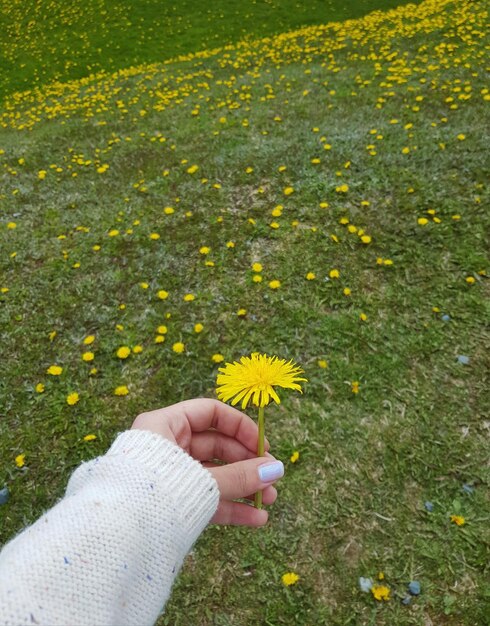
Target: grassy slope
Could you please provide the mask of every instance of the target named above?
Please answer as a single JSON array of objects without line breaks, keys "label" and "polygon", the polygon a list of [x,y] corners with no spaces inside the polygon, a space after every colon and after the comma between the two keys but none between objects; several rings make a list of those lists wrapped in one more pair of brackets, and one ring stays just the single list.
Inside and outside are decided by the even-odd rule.
[{"label": "grassy slope", "polygon": [[[312,30],[221,54],[68,87],[64,96],[39,94],[30,115],[21,114],[31,103],[9,104],[2,140],[1,286],[0,323],[3,328],[0,392],[6,418],[0,425],[1,482],[10,484],[11,502],[1,509],[3,539],[34,518],[62,494],[68,472],[82,460],[102,452],[138,411],[213,391],[216,369],[210,357],[219,352],[228,360],[257,349],[293,358],[304,366],[310,381],[303,399],[284,395],[284,404],[268,411],[268,433],[274,452],[286,462],[294,448],[301,452],[300,462],[289,466],[267,528],[259,531],[212,528],[203,536],[181,575],[162,624],[334,624],[483,624],[490,605],[486,580],[489,511],[485,467],[488,424],[485,420],[485,304],[488,294],[485,230],[488,224],[488,190],[485,178],[486,131],[483,53],[488,41],[480,36],[486,17],[481,3],[448,3],[438,10],[435,2],[422,5],[415,20],[400,10],[379,24],[371,18],[338,29]],[[374,576],[382,569],[394,599],[382,606],[358,591],[358,576]],[[95,333],[95,377],[81,360],[82,338]],[[424,593],[407,608],[398,603],[410,579],[420,579]],[[140,344],[145,350],[122,363],[113,356],[117,346]],[[344,217],[373,237],[367,246],[339,220]],[[296,586],[284,589],[279,578],[288,570],[302,577]],[[60,380],[49,380],[45,369],[55,362],[66,368]],[[164,345],[153,344],[156,326],[166,323],[169,331]],[[252,283],[252,262],[263,262],[264,282]],[[283,203],[278,229],[271,228],[271,209]],[[124,383],[131,389],[126,399],[112,396],[114,386]],[[452,513],[464,514],[468,523],[460,529],[448,521]],[[74,408],[66,405],[65,396],[76,389],[82,398]],[[16,470],[13,458],[25,451],[27,471]],[[214,267],[208,267],[198,248],[209,245]],[[171,344],[183,339],[187,354],[174,355]],[[267,287],[271,278],[283,281],[277,293]],[[169,300],[158,301],[157,289],[169,290]],[[89,431],[98,436],[90,445],[81,440]],[[196,321],[206,326],[201,336],[192,332]],[[44,395],[33,392],[38,381],[47,385]],[[426,499],[435,503],[432,515],[423,509]],[[196,293],[195,302],[183,303],[183,294]],[[360,393],[351,393],[351,381],[360,381]],[[333,268],[340,269],[340,280],[328,279]],[[471,495],[461,490],[465,482],[476,487]],[[461,354],[471,357],[467,366],[456,361]],[[235,314],[241,306],[249,311],[243,320]],[[317,367],[319,358],[330,362],[327,370]],[[201,168],[194,175],[186,172],[194,162]],[[392,259],[393,265],[378,265],[377,258]],[[175,214],[164,215],[164,206],[174,206]],[[335,190],[345,181],[348,193]]]},{"label": "grassy slope", "polygon": [[247,37],[255,37],[278,33],[307,24],[318,24],[360,16],[372,10],[394,7],[399,3],[395,0],[360,0],[350,3],[333,0],[312,0],[306,3],[294,0],[214,0],[209,6],[199,0],[141,0],[137,2],[125,0],[88,0],[84,2],[45,0],[0,0],[0,101],[7,94],[41,85],[50,81],[80,78],[90,73],[103,70],[112,71],[140,63],[157,62],[184,54],[218,46]]}]

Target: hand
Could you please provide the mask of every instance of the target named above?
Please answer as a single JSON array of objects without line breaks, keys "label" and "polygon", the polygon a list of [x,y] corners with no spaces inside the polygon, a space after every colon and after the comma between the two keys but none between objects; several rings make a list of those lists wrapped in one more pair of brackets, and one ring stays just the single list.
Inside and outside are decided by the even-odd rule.
[{"label": "hand", "polygon": [[[257,509],[245,503],[233,501],[239,498],[253,499],[256,491],[263,490],[263,504],[271,504],[277,499],[277,491],[272,485],[280,476],[268,481],[263,481],[259,478],[258,469],[261,465],[277,462],[268,452],[270,443],[265,442],[266,458],[256,456],[258,437],[258,427],[252,419],[243,413],[217,400],[202,398],[184,401],[168,407],[140,414],[132,424],[133,429],[148,430],[158,434],[178,445],[210,471],[218,484],[220,495],[219,506],[211,522],[218,524],[261,526],[267,522],[268,514],[264,509]],[[215,463],[215,461],[225,461],[225,465]]]}]

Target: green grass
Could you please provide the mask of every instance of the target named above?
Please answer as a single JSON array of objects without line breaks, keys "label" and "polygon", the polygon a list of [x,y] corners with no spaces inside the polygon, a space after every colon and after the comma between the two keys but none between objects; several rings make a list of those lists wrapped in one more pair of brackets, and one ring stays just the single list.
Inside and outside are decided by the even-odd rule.
[{"label": "green grass", "polygon": [[[266,431],[274,453],[287,464],[266,529],[211,528],[205,532],[190,555],[159,625],[234,626],[300,624],[481,626],[489,614],[488,391],[488,158],[487,15],[485,2],[432,3],[327,29],[317,28],[183,61],[53,87],[7,102],[0,116],[0,290],[1,359],[0,364],[0,487],[8,484],[12,499],[0,509],[1,541],[5,541],[61,497],[70,472],[83,460],[102,454],[139,412],[198,395],[213,396],[217,369],[210,357],[219,352],[229,361],[256,350],[294,359],[305,368],[308,379],[304,396],[282,394],[283,403],[266,410]],[[375,577],[382,571],[393,598],[383,604],[359,590],[358,577]],[[420,580],[423,592],[407,607],[400,603],[411,579]],[[143,352],[120,362],[114,354],[121,345],[143,345]],[[95,334],[93,363],[82,362],[84,336]],[[301,580],[289,589],[280,584],[282,573],[296,571]],[[252,283],[252,262],[263,263],[263,283]],[[164,344],[154,344],[157,326],[169,326]],[[45,374],[54,362],[65,369],[59,380]],[[130,395],[118,399],[112,390],[127,383]],[[467,523],[459,528],[449,520],[452,514],[464,515]],[[68,407],[65,396],[76,390],[81,402]],[[186,354],[173,354],[171,345],[183,340]],[[25,452],[25,469],[16,468],[14,458]],[[301,453],[296,465],[287,460],[295,449]],[[267,286],[273,278],[282,281],[277,292]],[[280,217],[270,215],[278,204],[285,206]],[[158,289],[169,291],[168,300],[158,300]],[[87,433],[97,434],[94,443],[82,441]],[[198,321],[205,326],[201,335],[192,330]],[[183,302],[185,293],[196,294],[194,302]],[[363,244],[358,229],[373,237]],[[212,248],[206,257],[198,252],[202,245]],[[339,269],[340,279],[329,278],[331,269]]]},{"label": "green grass", "polygon": [[396,0],[360,0],[350,3],[333,0],[311,0],[307,3],[294,0],[214,0],[209,6],[198,0],[137,0],[88,0],[84,2],[51,0],[3,0],[0,4],[0,101],[11,92],[29,90],[55,80],[65,81],[105,70],[110,72],[133,65],[157,62],[202,50],[218,47],[247,37],[252,38],[270,35],[306,25],[358,17],[376,9],[392,8],[401,3]]}]

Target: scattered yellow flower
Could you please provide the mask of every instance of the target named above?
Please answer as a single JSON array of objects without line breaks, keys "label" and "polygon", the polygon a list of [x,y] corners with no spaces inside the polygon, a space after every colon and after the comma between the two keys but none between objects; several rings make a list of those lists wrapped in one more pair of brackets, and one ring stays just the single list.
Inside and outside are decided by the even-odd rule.
[{"label": "scattered yellow flower", "polygon": [[185,296],[184,294],[183,300],[187,302],[191,302],[191,301],[195,300],[195,295],[193,294],[186,294]]},{"label": "scattered yellow flower", "polygon": [[123,359],[125,359],[130,355],[131,351],[129,347],[125,346],[120,346],[122,347],[119,347],[116,353],[118,358]]},{"label": "scattered yellow flower", "polygon": [[174,352],[179,354],[184,352],[185,350],[185,345],[181,342],[177,342],[173,344],[172,349]]},{"label": "scattered yellow flower", "polygon": [[25,464],[25,453],[21,454],[20,454],[15,457],[15,463],[18,468],[22,468]]},{"label": "scattered yellow flower", "polygon": [[424,217],[419,217],[417,221],[419,225],[421,225],[423,226],[427,224],[429,220],[428,219]]},{"label": "scattered yellow flower", "polygon": [[474,284],[476,281],[476,279],[472,276],[467,276],[465,279],[468,284]]},{"label": "scattered yellow flower", "polygon": [[213,354],[211,358],[214,363],[219,363],[223,361],[224,361],[224,357],[222,354],[216,353],[218,354]]},{"label": "scattered yellow flower", "polygon": [[296,584],[300,577],[296,573],[292,572],[288,572],[288,573],[283,574],[281,578],[282,582],[285,586],[290,586]]},{"label": "scattered yellow flower", "polygon": [[300,455],[298,451],[294,451],[290,458],[290,462],[292,463],[296,463],[299,458]]},{"label": "scattered yellow flower", "polygon": [[371,591],[374,597],[377,601],[388,601],[390,598],[390,589],[387,587],[383,585],[373,585],[371,589]]},{"label": "scattered yellow flower", "polygon": [[88,442],[92,441],[96,439],[96,435],[92,434],[89,434],[83,437],[83,439],[84,441]]},{"label": "scattered yellow flower", "polygon": [[94,357],[94,353],[92,352],[87,351],[82,354],[82,360],[86,362],[90,362],[93,361]]},{"label": "scattered yellow flower", "polygon": [[58,376],[62,374],[63,370],[63,368],[59,366],[55,365],[51,365],[47,370],[47,374],[54,376]]},{"label": "scattered yellow flower", "polygon": [[294,193],[294,188],[290,186],[286,187],[285,186],[283,193],[287,196],[292,195],[290,194]]},{"label": "scattered yellow flower", "polygon": [[167,334],[168,330],[167,326],[163,325],[159,325],[157,329],[157,333],[163,335]]},{"label": "scattered yellow flower", "polygon": [[273,280],[269,282],[269,287],[274,290],[280,288],[281,284],[282,283],[278,280]]},{"label": "scattered yellow flower", "polygon": [[351,384],[351,389],[352,393],[357,394],[359,393],[359,382],[357,381],[353,381]]},{"label": "scattered yellow flower", "polygon": [[95,336],[94,335],[90,335],[84,338],[83,343],[84,345],[88,345],[92,344],[95,340]]},{"label": "scattered yellow flower", "polygon": [[306,275],[306,280],[310,281],[315,279],[316,277],[315,273],[311,272],[308,272]]},{"label": "scattered yellow flower", "polygon": [[335,269],[331,269],[329,273],[329,277],[332,279],[338,279],[340,276],[340,274],[339,270]]},{"label": "scattered yellow flower", "polygon": [[465,524],[465,520],[466,521],[464,517],[459,515],[451,515],[450,518],[451,522],[455,523],[457,526],[461,526]]},{"label": "scattered yellow flower", "polygon": [[140,345],[135,345],[132,349],[133,353],[135,354],[139,354],[143,351],[143,347]]},{"label": "scattered yellow flower", "polygon": [[39,383],[35,386],[35,391],[38,393],[43,393],[45,390],[45,386],[43,385],[45,384]]},{"label": "scattered yellow flower", "polygon": [[119,396],[123,396],[128,395],[129,391],[128,387],[126,385],[123,385],[116,387],[114,391],[114,395]]},{"label": "scattered yellow flower", "polygon": [[162,300],[164,300],[168,298],[169,294],[167,291],[163,290],[159,290],[157,293],[157,297]]},{"label": "scattered yellow flower", "polygon": [[196,325],[195,323],[194,330],[197,333],[203,332],[202,331],[204,327],[201,323],[197,323]]},{"label": "scattered yellow flower", "polygon": [[72,406],[78,403],[79,401],[79,394],[76,392],[72,392],[67,396],[66,401],[68,405]]}]

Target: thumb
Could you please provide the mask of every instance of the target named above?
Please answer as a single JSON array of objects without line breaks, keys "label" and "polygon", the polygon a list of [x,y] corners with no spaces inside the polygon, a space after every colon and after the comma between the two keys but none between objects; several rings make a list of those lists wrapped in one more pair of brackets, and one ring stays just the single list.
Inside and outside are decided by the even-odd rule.
[{"label": "thumb", "polygon": [[236,462],[221,466],[216,466],[212,468],[208,468],[218,484],[220,494],[222,499],[230,500],[247,497],[252,493],[263,490],[267,486],[272,484],[284,475],[284,466],[282,462],[270,457],[258,457],[255,458]]}]

